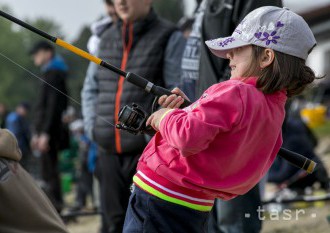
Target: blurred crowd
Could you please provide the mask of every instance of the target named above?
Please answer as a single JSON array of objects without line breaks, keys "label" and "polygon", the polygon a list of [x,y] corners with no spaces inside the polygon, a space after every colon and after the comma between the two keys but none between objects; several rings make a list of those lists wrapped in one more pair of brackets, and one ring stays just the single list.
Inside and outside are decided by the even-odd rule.
[{"label": "blurred crowd", "polygon": [[[130,193],[130,187],[138,159],[150,138],[144,135],[133,135],[112,127],[119,122],[117,116],[122,106],[135,102],[150,112],[154,97],[127,82],[121,76],[91,63],[88,67],[82,93],[82,108],[69,106],[67,83],[68,67],[63,59],[49,42],[41,41],[35,44],[29,53],[45,82],[40,83],[39,95],[37,103],[21,102],[12,110],[0,102],[0,126],[9,130],[15,135],[22,153],[21,165],[36,179],[60,214],[65,208],[72,212],[84,210],[89,199],[94,209],[102,211],[101,233],[121,232]],[[120,68],[137,74],[164,88],[171,89],[178,86],[185,92],[191,101],[196,100],[205,89],[215,83],[227,80],[229,76],[228,62],[211,55],[203,41],[221,36],[229,36],[239,21],[253,9],[265,5],[282,5],[281,1],[241,0],[223,1],[209,0],[197,1],[197,6],[193,17],[184,17],[175,25],[159,17],[152,7],[152,1],[128,0],[104,0],[106,16],[91,25],[92,36],[88,42],[88,52]],[[248,193],[228,202],[217,200],[209,220],[209,232],[235,233],[240,232],[261,232],[262,224],[255,210],[262,205],[265,182],[275,183],[280,189],[289,188],[302,192],[317,183],[325,190],[329,189],[328,173],[315,151],[318,141],[313,133],[299,113],[304,105],[297,107],[297,99],[287,106],[287,115],[283,130],[284,147],[301,154],[319,163],[317,171],[312,175],[308,175],[281,158],[277,158],[267,177]],[[63,192],[69,191],[71,182],[75,183],[75,194],[74,203],[63,203]],[[243,218],[246,212],[252,213],[249,219]],[[329,104],[329,94],[323,101]]]}]

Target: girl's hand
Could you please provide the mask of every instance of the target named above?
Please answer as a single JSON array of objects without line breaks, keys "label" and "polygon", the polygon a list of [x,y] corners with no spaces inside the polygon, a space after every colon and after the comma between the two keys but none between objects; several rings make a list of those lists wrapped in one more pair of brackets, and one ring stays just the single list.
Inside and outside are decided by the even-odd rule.
[{"label": "girl's hand", "polygon": [[184,99],[189,100],[189,98],[177,87],[172,90],[173,91],[171,92],[175,94],[169,96],[165,95],[161,96],[158,101],[158,104],[164,108],[169,108],[173,109],[174,108],[178,108],[184,103]]},{"label": "girl's hand", "polygon": [[157,131],[159,131],[159,126],[161,121],[166,115],[168,113],[174,109],[167,108],[163,108],[153,113],[148,119],[146,123],[147,126],[150,125]]}]

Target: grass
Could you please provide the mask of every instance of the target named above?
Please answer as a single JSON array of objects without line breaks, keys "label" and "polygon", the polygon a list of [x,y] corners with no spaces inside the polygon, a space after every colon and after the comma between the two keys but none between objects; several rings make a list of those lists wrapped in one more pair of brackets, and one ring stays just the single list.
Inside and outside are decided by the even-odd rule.
[{"label": "grass", "polygon": [[330,120],[327,120],[325,124],[316,128],[313,129],[313,131],[318,138],[329,137],[330,137]]}]

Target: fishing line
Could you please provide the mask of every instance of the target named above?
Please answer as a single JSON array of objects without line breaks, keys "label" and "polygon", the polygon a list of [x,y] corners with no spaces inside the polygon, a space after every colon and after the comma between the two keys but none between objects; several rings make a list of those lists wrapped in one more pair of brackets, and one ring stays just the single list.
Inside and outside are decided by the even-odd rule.
[{"label": "fishing line", "polygon": [[[19,67],[23,70],[28,73],[32,76],[36,78],[40,81],[44,83],[52,88],[58,92],[65,96],[73,102],[80,106],[81,108],[82,104],[81,103],[72,97],[66,94],[49,83],[35,74],[31,71],[14,61],[2,53],[0,51],[0,56],[1,56],[12,63]],[[101,120],[114,127],[116,126],[112,123],[108,121],[103,117],[99,115],[96,114]]]},{"label": "fishing line", "polygon": [[[148,80],[136,74],[130,72],[126,72],[104,61],[99,58],[92,55],[58,38],[52,36],[47,33],[36,28],[0,10],[0,16],[5,18],[10,21],[21,26],[62,47],[96,64],[114,72],[125,78],[125,80],[131,83],[136,86],[141,88],[145,91],[159,97],[164,95],[168,96],[174,94],[170,91],[160,86],[154,84]],[[304,156],[281,147],[278,154],[289,162],[296,166],[305,170],[309,173],[312,173],[317,164],[313,161]],[[58,91],[58,90],[34,74],[10,59],[4,55],[0,53],[3,57],[10,61],[53,88]],[[184,103],[180,106],[181,108],[189,106],[191,104],[189,100],[184,100]],[[109,122],[105,119],[97,115],[102,120],[110,125],[115,127],[114,124]],[[79,102],[61,92],[70,99],[81,106]]]}]

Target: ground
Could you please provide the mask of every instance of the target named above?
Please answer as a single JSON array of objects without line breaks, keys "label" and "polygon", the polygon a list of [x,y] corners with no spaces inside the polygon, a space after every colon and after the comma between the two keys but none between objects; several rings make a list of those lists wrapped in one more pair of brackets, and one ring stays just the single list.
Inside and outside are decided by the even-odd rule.
[{"label": "ground", "polygon": [[[321,208],[310,208],[306,209],[306,216],[301,217],[298,221],[294,220],[288,221],[283,220],[279,221],[271,221],[267,220],[263,222],[263,229],[262,233],[312,233],[326,233],[330,231],[330,227],[328,222],[326,218],[330,213],[330,205],[328,204]],[[77,223],[72,223],[68,225],[69,231],[72,233],[97,233],[97,229],[99,228],[99,217],[86,217],[84,218],[80,218]],[[312,213],[317,213],[317,217],[315,218],[310,217]]]},{"label": "ground", "polygon": [[[305,209],[306,210],[305,215],[297,220],[285,221],[286,220],[274,221],[267,220],[263,222],[263,228],[262,233],[317,233],[326,233],[330,231],[330,226],[326,219],[330,212],[330,207],[329,203],[322,207],[317,207]],[[97,229],[99,228],[99,217],[82,217],[75,223],[70,223],[68,226],[70,233],[97,233]],[[313,213],[317,213],[316,218],[310,217]]]},{"label": "ground", "polygon": [[[309,232],[318,233],[325,233],[330,232],[330,201],[326,202],[317,202],[306,208],[306,203],[297,203],[296,209],[292,209],[291,213],[295,213],[296,210],[306,211],[301,213],[296,221],[295,215],[291,220],[283,220],[283,214],[281,215],[280,220],[268,220],[264,221],[263,229],[262,233],[311,233]],[[320,132],[317,132],[319,137],[322,137],[321,141],[317,149],[317,153],[318,153],[328,169],[327,170],[330,174],[330,136],[327,136],[322,129]],[[327,124],[328,130],[330,124]]]},{"label": "ground", "polygon": [[[330,201],[326,202],[318,202],[307,207],[305,203],[297,203],[295,208],[286,209],[287,212],[279,212],[272,215],[268,215],[266,220],[263,221],[263,228],[262,233],[311,233],[309,232],[318,233],[323,233],[330,232],[330,224],[326,218],[330,218]],[[97,233],[99,228],[100,222],[99,217],[81,217],[74,223],[69,223],[68,228],[71,233]],[[330,121],[326,126],[316,131],[317,136],[321,139],[317,151],[326,165],[330,174],[330,129]]]}]

